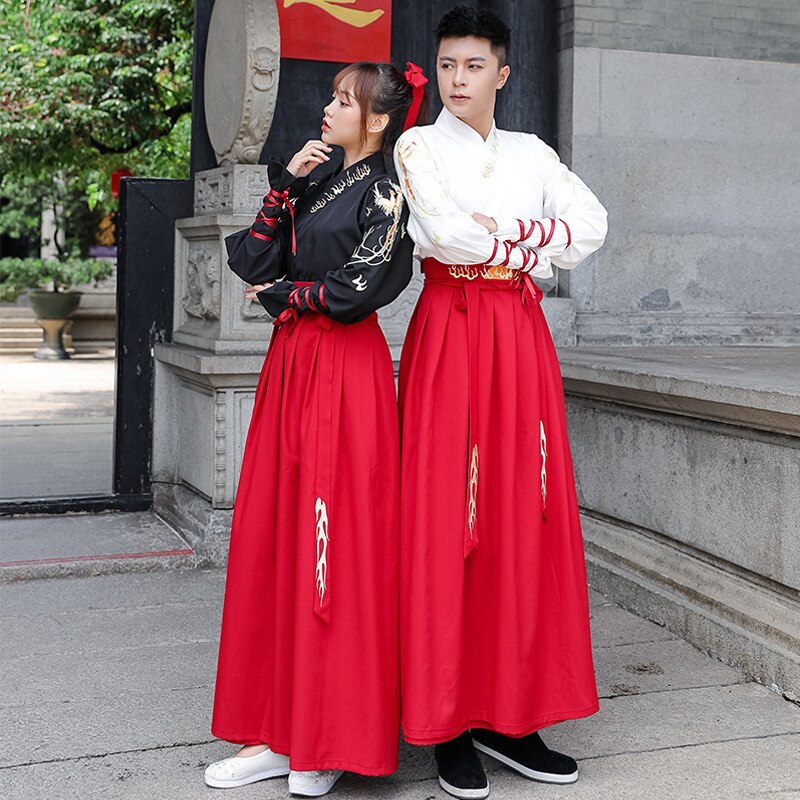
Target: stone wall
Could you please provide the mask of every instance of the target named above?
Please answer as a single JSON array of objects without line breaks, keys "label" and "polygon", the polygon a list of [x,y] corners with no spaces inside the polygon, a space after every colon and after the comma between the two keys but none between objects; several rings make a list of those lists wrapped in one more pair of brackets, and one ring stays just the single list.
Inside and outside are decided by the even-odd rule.
[{"label": "stone wall", "polygon": [[794,99],[800,79],[800,4],[786,0],[696,2],[636,0],[578,0],[560,3],[559,151],[595,191],[609,210],[609,233],[604,248],[576,269],[559,275],[559,291],[576,305],[575,348],[560,351],[591,585],[630,609],[661,624],[795,700],[800,692],[800,572],[797,494],[800,397],[800,335],[800,192],[797,132],[800,128],[800,104]]},{"label": "stone wall", "polygon": [[794,0],[717,0],[713,2],[693,2],[689,0],[559,0],[559,48],[590,47],[799,63],[800,59],[800,5]]},{"label": "stone wall", "polygon": [[[800,151],[796,145],[800,121],[800,104],[790,100],[800,80],[800,64],[740,58],[686,55],[683,40],[666,53],[669,31],[660,29],[658,12],[653,12],[652,26],[666,37],[659,48],[648,38],[627,38],[624,16],[634,13],[618,7],[615,38],[582,27],[580,36],[561,38],[575,43],[560,52],[559,143],[561,154],[598,194],[609,210],[609,236],[600,254],[561,277],[562,292],[578,303],[577,341],[592,344],[719,344],[792,343],[800,341],[800,281],[786,279],[797,272],[800,247],[800,184],[790,177],[800,172]],[[573,12],[576,25],[584,13],[600,11],[599,4],[576,3],[561,10]],[[785,14],[800,25],[800,5]],[[743,39],[755,43],[760,29],[754,22],[754,34]],[[712,5],[671,2],[666,7]]]}]

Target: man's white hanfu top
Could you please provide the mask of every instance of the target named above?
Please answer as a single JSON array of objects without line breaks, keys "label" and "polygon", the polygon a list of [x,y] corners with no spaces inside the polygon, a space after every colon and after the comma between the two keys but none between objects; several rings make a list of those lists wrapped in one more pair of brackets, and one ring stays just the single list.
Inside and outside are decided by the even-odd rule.
[{"label": "man's white hanfu top", "polygon": [[[394,154],[396,169],[410,208],[409,231],[416,244],[415,253],[421,258],[431,257],[447,264],[484,264],[525,271],[542,278],[553,276],[552,264],[562,268],[573,268],[603,244],[607,230],[607,211],[580,178],[561,163],[556,152],[534,134],[498,130],[494,123],[485,141],[479,133],[444,108],[433,125],[409,128],[398,140]],[[494,218],[499,228],[493,235],[471,217],[475,211]]]}]

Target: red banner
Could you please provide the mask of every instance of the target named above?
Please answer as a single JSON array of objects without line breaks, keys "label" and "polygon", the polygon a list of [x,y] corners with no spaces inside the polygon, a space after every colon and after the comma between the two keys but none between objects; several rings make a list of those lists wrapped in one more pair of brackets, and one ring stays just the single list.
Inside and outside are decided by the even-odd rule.
[{"label": "red banner", "polygon": [[321,61],[352,62],[363,60],[386,62],[390,61],[391,27],[391,0],[277,0],[280,26],[281,57]]}]

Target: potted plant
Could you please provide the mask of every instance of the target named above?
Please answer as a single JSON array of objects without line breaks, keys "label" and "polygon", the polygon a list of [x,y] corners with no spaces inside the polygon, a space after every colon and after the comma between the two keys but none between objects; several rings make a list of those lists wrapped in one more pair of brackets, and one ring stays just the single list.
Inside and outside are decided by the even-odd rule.
[{"label": "potted plant", "polygon": [[103,280],[110,275],[113,269],[113,263],[104,259],[90,259],[67,257],[62,260],[45,260],[38,258],[0,258],[0,300],[13,301],[23,290],[27,289],[32,308],[44,332],[42,343],[34,356],[43,359],[64,359],[70,357],[63,345],[63,337],[69,318],[79,306],[81,293],[70,289],[75,285]]}]

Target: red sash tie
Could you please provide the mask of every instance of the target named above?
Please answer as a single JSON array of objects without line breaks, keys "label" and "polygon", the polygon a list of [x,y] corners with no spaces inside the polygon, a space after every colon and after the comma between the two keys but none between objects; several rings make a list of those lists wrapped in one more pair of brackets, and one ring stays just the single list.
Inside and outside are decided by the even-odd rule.
[{"label": "red sash tie", "polygon": [[520,291],[523,304],[530,316],[543,295],[541,289],[535,284],[530,274],[516,271],[513,278],[507,279],[486,276],[487,265],[446,265],[430,257],[422,260],[422,269],[427,283],[461,288],[462,292],[455,304],[456,308],[466,312],[468,337],[469,425],[467,448],[466,500],[464,528],[464,558],[468,557],[479,541],[480,515],[479,491],[481,463],[486,432],[482,430],[481,420],[487,418],[489,398],[482,391],[480,379],[482,354],[481,350],[480,293],[484,291]]},{"label": "red sash tie", "polygon": [[[315,541],[315,562],[313,566],[315,572],[313,610],[322,622],[329,623],[331,614],[331,579],[334,574],[332,567],[335,561],[337,531],[335,527],[336,509],[331,507],[334,466],[333,435],[335,399],[331,394],[338,381],[333,378],[343,367],[337,354],[341,352],[335,337],[323,335],[328,331],[343,324],[312,308],[300,312],[290,305],[272,322],[284,336],[291,336],[303,318],[320,327],[315,364],[318,395],[316,403],[316,420],[308,427],[317,434],[309,443],[309,448],[313,447],[314,468],[315,472],[313,505],[306,511],[309,530]],[[363,325],[378,325],[377,314],[372,314],[360,322],[347,324],[348,329]],[[312,281],[292,281],[298,288],[313,285]],[[277,336],[273,335],[267,357],[268,359]]]}]

